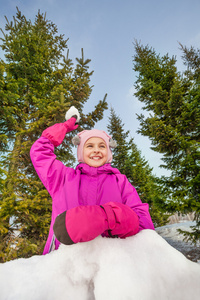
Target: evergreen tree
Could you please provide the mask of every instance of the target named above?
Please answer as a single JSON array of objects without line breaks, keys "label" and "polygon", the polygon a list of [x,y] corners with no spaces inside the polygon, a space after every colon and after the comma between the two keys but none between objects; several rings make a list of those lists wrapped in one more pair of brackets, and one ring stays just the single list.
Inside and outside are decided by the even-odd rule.
[{"label": "evergreen tree", "polygon": [[113,166],[119,169],[121,173],[126,175],[131,184],[135,187],[142,201],[149,204],[150,209],[150,213],[155,226],[161,226],[165,224],[169,215],[165,213],[165,206],[166,196],[163,192],[163,188],[159,179],[155,177],[152,173],[152,169],[147,162],[138,149],[132,138],[128,140],[129,135],[129,131],[124,132],[124,125],[121,119],[116,114],[112,107],[111,112],[109,119],[109,123],[107,127],[109,133],[117,143],[117,147],[113,151]]},{"label": "evergreen tree", "polygon": [[[107,107],[106,98],[99,102],[91,113],[84,115],[82,110],[92,91],[90,84],[90,78],[93,72],[88,71],[90,60],[84,58],[83,49],[81,58],[77,58],[75,67],[70,58],[66,40],[63,35],[58,35],[58,30],[55,24],[46,19],[45,14],[37,13],[34,23],[28,19],[17,9],[16,15],[11,22],[7,21],[3,35],[1,46],[5,53],[5,61],[0,60],[0,110],[1,114],[0,127],[1,170],[4,174],[4,178],[0,183],[1,190],[0,199],[0,242],[1,246],[0,257],[2,261],[22,256],[27,257],[33,254],[41,254],[48,233],[51,213],[51,198],[39,179],[31,163],[29,154],[30,148],[34,141],[41,136],[42,131],[53,124],[64,121],[65,112],[73,105],[78,109],[81,114],[83,124],[80,123],[79,130],[93,127],[95,123],[103,117],[103,112]],[[68,166],[72,166],[75,160],[72,153],[71,134],[68,134],[62,144],[56,151],[57,156]]]},{"label": "evergreen tree", "polygon": [[153,174],[153,168],[150,167],[148,163],[142,155],[140,151],[135,144],[132,139],[129,143],[130,143],[130,147],[129,158],[126,162],[126,174],[129,180],[136,189],[142,201],[149,204],[149,210],[155,227],[162,226],[166,224],[170,214],[166,212],[167,194],[163,186],[162,181]]},{"label": "evergreen tree", "polygon": [[170,194],[169,209],[183,212],[184,213],[195,211],[196,217],[197,225],[192,234],[195,240],[200,238],[200,221],[199,217],[200,213],[200,151],[200,71],[200,51],[193,48],[189,49],[181,45],[183,56],[183,60],[186,66],[186,70],[182,74],[177,71],[175,57],[170,58],[168,55],[162,57],[156,54],[155,50],[148,46],[144,47],[135,41],[134,69],[138,74],[136,85],[136,95],[140,101],[144,103],[144,109],[150,113],[147,117],[141,114],[138,117],[140,124],[139,132],[143,135],[148,136],[151,140],[153,145],[152,149],[163,154],[164,167],[171,171],[171,176],[165,179],[166,186],[169,188]]},{"label": "evergreen tree", "polygon": [[128,143],[126,141],[129,135],[129,131],[124,132],[124,124],[123,124],[121,119],[117,116],[113,108],[111,108],[111,111],[109,119],[109,124],[107,125],[108,131],[112,137],[117,143],[117,147],[112,151],[113,153],[113,159],[112,163],[114,167],[118,168],[121,173],[125,173],[125,160],[127,159],[129,147]]}]

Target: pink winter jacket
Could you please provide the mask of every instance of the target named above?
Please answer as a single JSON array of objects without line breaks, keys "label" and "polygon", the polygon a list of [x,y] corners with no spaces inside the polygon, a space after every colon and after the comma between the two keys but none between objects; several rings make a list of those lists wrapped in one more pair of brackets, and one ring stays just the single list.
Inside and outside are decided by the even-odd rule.
[{"label": "pink winter jacket", "polygon": [[95,168],[83,163],[79,164],[75,169],[67,167],[57,159],[54,153],[54,145],[45,137],[40,137],[33,145],[30,152],[32,162],[39,177],[52,198],[52,215],[49,234],[44,250],[43,254],[48,253],[54,249],[57,249],[60,243],[55,237],[53,233],[53,225],[58,214],[75,207],[82,205],[102,205],[111,201],[126,204],[136,213],[139,219],[139,230],[146,229],[154,229],[154,227],[149,212],[149,207],[147,203],[142,203],[135,188],[131,185],[126,176],[121,174],[118,169],[112,167],[108,164]]}]

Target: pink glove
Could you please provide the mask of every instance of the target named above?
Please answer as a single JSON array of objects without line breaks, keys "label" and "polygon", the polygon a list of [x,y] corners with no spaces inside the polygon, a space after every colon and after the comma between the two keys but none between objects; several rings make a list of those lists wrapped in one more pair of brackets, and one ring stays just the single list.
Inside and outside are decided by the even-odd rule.
[{"label": "pink glove", "polygon": [[113,237],[116,236],[123,238],[133,235],[137,233],[139,228],[139,223],[138,218],[135,212],[129,207],[120,203],[116,203],[110,202],[102,206],[95,205],[87,206],[81,206],[73,208],[59,215],[56,219],[53,227],[54,233],[58,241],[64,244],[68,245],[80,242],[84,242],[92,240],[98,236],[104,233],[104,235]]},{"label": "pink glove", "polygon": [[139,220],[137,214],[128,206],[121,203],[110,202],[101,206],[104,210],[106,214],[108,222],[109,222],[109,228],[108,232],[103,233],[107,236],[116,236],[121,238],[125,238],[129,236],[135,235],[139,230]]},{"label": "pink glove", "polygon": [[51,143],[55,146],[59,146],[61,144],[65,137],[66,133],[67,133],[74,130],[78,128],[78,124],[74,124],[76,123],[76,119],[75,117],[71,117],[71,118],[63,123],[57,123],[50,127],[49,127],[43,131],[42,136],[48,138]]}]

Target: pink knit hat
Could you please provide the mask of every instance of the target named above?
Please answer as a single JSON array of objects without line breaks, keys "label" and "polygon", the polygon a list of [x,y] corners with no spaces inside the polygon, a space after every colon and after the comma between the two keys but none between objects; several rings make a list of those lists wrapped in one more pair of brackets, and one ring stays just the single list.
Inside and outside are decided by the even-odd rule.
[{"label": "pink knit hat", "polygon": [[78,163],[84,163],[83,154],[83,149],[85,142],[89,139],[93,137],[98,137],[104,140],[107,146],[108,152],[107,162],[105,163],[111,163],[112,159],[112,153],[111,148],[115,148],[117,146],[116,142],[112,139],[110,135],[109,135],[104,131],[96,129],[91,129],[93,130],[86,130],[82,131],[76,136],[72,139],[72,143],[75,145],[78,145],[77,152]]}]

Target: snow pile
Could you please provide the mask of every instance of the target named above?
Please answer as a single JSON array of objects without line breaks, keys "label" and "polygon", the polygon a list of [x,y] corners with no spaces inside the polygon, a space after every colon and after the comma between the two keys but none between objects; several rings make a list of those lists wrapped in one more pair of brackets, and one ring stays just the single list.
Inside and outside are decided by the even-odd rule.
[{"label": "snow pile", "polygon": [[116,239],[112,239],[99,237],[91,242],[68,246],[61,245],[60,249],[45,256],[34,256],[28,259],[20,259],[5,263],[0,265],[0,299],[15,300],[40,299],[79,300],[121,300],[126,299],[157,300],[164,299],[177,300],[200,299],[200,265],[187,259],[178,251],[172,247],[160,236],[155,231],[149,230],[145,230],[134,236],[124,240]]}]

